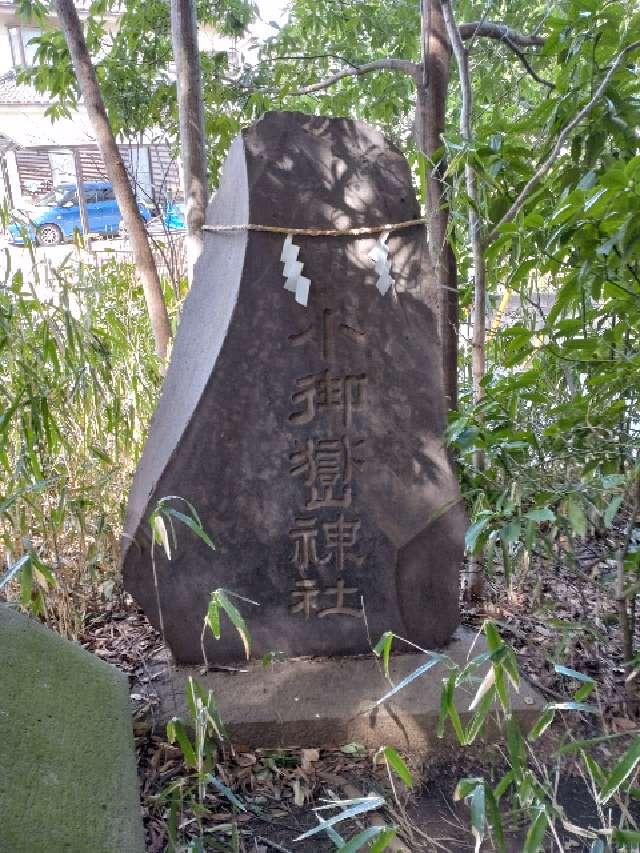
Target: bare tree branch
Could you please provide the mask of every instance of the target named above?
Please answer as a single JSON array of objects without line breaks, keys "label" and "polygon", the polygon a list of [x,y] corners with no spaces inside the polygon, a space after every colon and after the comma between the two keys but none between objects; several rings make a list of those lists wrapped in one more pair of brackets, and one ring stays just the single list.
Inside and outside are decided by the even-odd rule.
[{"label": "bare tree branch", "polygon": [[541,46],[545,44],[545,38],[534,34],[524,34],[517,31],[505,24],[498,22],[477,21],[472,23],[461,24],[458,28],[461,37],[463,41],[479,36],[510,43],[520,48],[534,46]]},{"label": "bare tree branch", "polygon": [[[306,95],[325,90],[341,80],[350,77],[354,77],[382,70],[389,70],[409,75],[418,83],[421,65],[410,60],[391,58],[378,59],[361,65],[355,65],[343,57],[330,54],[324,54],[316,56],[289,56],[275,57],[269,61],[295,59],[334,58],[349,65],[348,69],[338,72],[316,83],[297,89],[287,94],[294,95]],[[462,40],[470,40],[477,36],[490,38],[506,44],[520,60],[530,75],[538,82],[551,88],[553,84],[539,76],[532,67],[521,48],[532,46],[542,46],[546,40],[541,36],[520,33],[507,25],[497,22],[487,22],[483,20],[460,25],[458,29]]]},{"label": "bare tree branch", "polygon": [[348,59],[341,55],[330,53],[323,53],[321,54],[295,54],[277,55],[270,57],[261,58],[258,64],[273,63],[279,61],[290,61],[326,59],[333,59],[355,69],[359,68],[359,64]]},{"label": "bare tree branch", "polygon": [[470,45],[476,37],[488,37],[504,43],[518,58],[533,79],[549,88],[554,88],[554,84],[538,75],[531,65],[526,55],[521,48],[524,47],[545,45],[545,38],[532,34],[523,34],[516,31],[504,24],[493,22],[487,22],[483,20],[467,24],[462,24],[457,27],[463,40],[468,40]]},{"label": "bare tree branch", "polygon": [[556,88],[553,83],[538,75],[529,62],[526,54],[517,47],[513,42],[505,41],[505,43],[509,48],[518,58],[532,78],[537,82],[551,89]]},{"label": "bare tree branch", "polygon": [[349,77],[354,77],[381,70],[390,70],[409,75],[418,83],[419,65],[410,60],[388,58],[377,60],[339,72],[319,82],[288,93],[290,95],[306,95],[326,89],[342,79]]},{"label": "bare tree branch", "polygon": [[559,156],[571,132],[587,117],[603,94],[621,63],[630,52],[640,49],[640,39],[630,44],[619,52],[591,98],[588,102],[561,131],[551,151],[520,192],[513,203],[501,219],[494,227],[486,238],[487,245],[494,241],[499,234],[500,228],[513,220],[522,208],[527,198],[549,171]]}]

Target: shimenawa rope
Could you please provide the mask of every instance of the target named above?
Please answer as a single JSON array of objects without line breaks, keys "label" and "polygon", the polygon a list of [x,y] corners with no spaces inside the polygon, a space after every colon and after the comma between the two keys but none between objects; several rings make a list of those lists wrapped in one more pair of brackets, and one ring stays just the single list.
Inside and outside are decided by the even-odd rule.
[{"label": "shimenawa rope", "polygon": [[210,225],[206,224],[202,226],[203,230],[216,233],[247,231],[255,231],[297,236],[324,237],[340,237],[361,236],[403,230],[418,225],[424,224],[428,221],[424,218],[419,218],[396,223],[354,228],[344,228],[326,229],[277,226],[258,224],[250,224]]}]

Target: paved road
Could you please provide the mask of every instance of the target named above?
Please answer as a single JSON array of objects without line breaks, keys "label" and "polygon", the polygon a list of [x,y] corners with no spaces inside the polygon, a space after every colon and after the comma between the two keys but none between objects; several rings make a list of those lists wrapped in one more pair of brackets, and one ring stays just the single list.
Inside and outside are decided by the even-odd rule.
[{"label": "paved road", "polygon": [[[8,280],[16,271],[21,270],[26,282],[48,286],[49,282],[53,284],[55,280],[51,274],[51,268],[56,268],[65,263],[75,266],[81,261],[92,265],[113,257],[128,261],[132,260],[131,250],[126,238],[111,239],[93,238],[91,242],[91,252],[80,250],[71,242],[56,246],[35,246],[31,248],[10,244],[5,237],[0,236],[0,284]],[[183,238],[181,233],[177,232],[171,238],[172,251],[156,252],[156,258],[161,275],[184,275]],[[154,234],[155,240],[165,243],[167,238],[164,234]],[[169,262],[176,267],[169,271],[165,265]]]},{"label": "paved road", "polygon": [[[28,247],[14,245],[8,242],[6,238],[0,237],[0,275],[2,282],[10,275],[21,269],[25,278],[34,276],[34,262],[40,270],[47,265],[58,267],[68,259],[77,261],[82,254],[86,260],[88,254],[84,251],[80,252],[73,243],[66,243],[58,246],[44,247],[33,247],[30,251]],[[92,248],[101,254],[108,251],[127,252],[128,250],[123,240],[100,240],[92,240]]]}]

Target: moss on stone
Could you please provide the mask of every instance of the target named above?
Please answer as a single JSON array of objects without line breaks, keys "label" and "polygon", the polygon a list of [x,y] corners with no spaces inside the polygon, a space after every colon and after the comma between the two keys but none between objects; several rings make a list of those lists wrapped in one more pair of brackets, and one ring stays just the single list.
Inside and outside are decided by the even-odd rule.
[{"label": "moss on stone", "polygon": [[138,853],[144,849],[126,677],[112,666],[6,606],[0,606],[0,850],[23,853]]}]

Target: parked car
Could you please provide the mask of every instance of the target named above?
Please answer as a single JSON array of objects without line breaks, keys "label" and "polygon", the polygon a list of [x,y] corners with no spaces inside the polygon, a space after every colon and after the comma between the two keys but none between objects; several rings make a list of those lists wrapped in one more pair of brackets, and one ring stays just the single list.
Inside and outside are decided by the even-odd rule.
[{"label": "parked car", "polygon": [[[13,212],[14,220],[8,227],[10,242],[20,245],[24,243],[24,231],[40,245],[56,245],[72,238],[75,231],[82,232],[80,209],[76,184],[61,184],[40,200]],[[110,182],[84,182],[84,192],[86,200],[89,232],[105,236],[115,236],[119,231],[122,217]],[[151,217],[151,212],[145,205],[137,203],[142,217],[147,222]]]}]

